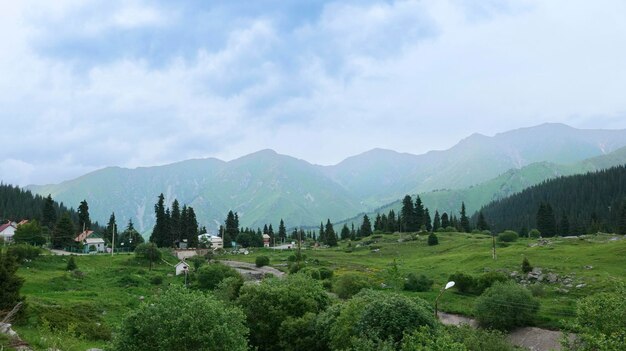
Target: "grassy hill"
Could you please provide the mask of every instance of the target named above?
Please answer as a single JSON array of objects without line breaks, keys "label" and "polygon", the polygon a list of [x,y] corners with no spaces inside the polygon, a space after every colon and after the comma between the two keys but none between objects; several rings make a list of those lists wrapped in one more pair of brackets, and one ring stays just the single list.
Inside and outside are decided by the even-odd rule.
[{"label": "grassy hill", "polygon": [[[480,234],[439,233],[439,246],[427,246],[425,235],[409,242],[410,234],[397,234],[373,235],[358,242],[341,242],[340,247],[329,249],[308,249],[304,251],[309,266],[332,268],[336,278],[349,272],[357,272],[369,277],[377,288],[388,280],[388,272],[394,261],[402,275],[412,272],[426,275],[436,282],[431,291],[422,293],[403,292],[433,302],[438,291],[450,275],[458,271],[478,277],[486,271],[519,272],[523,257],[527,257],[534,267],[540,267],[544,273],[555,273],[562,279],[571,278],[571,287],[565,286],[563,282],[552,284],[543,283],[534,288],[542,304],[535,325],[557,329],[566,321],[573,317],[576,300],[597,292],[610,290],[616,282],[626,282],[622,269],[626,264],[626,239],[620,236],[598,235],[572,239],[554,238],[545,244],[529,239],[522,239],[505,247],[498,247],[498,260],[491,259],[491,237]],[[75,257],[81,276],[64,271],[68,257],[44,256],[23,265],[18,272],[25,280],[22,292],[27,298],[29,317],[25,324],[17,325],[16,329],[23,338],[37,348],[51,347],[62,342],[65,350],[84,350],[90,347],[102,347],[106,342],[102,340],[92,340],[93,336],[106,335],[117,328],[123,315],[140,304],[142,295],[146,300],[171,284],[183,284],[183,278],[168,276],[174,269],[163,262],[150,271],[145,263],[137,261],[130,255],[90,255]],[[440,310],[472,316],[475,296],[456,293],[454,289],[440,299]],[[227,255],[220,258],[253,262],[258,255],[270,256],[272,266],[285,270],[287,259],[294,251],[276,251],[268,249],[253,249],[250,255]],[[76,325],[90,334],[80,338],[68,334]],[[172,263],[177,261],[172,257],[166,257]],[[47,317],[52,321],[44,322]]]}]

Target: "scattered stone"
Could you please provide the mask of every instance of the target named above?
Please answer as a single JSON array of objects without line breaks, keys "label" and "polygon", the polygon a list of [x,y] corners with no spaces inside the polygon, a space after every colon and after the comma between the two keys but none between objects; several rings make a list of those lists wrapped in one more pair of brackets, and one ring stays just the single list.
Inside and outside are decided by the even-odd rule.
[{"label": "scattered stone", "polygon": [[570,290],[562,288],[558,288],[557,291],[558,292],[566,294],[570,292],[568,291]]},{"label": "scattered stone", "polygon": [[584,287],[587,285],[583,283],[580,284],[576,285],[576,289],[577,288],[579,289]]},{"label": "scattered stone", "polygon": [[11,327],[12,325],[8,323],[0,323],[0,333],[3,334],[7,335],[12,338],[16,338],[19,336],[18,335]]},{"label": "scattered stone", "polygon": [[591,265],[587,265],[583,267],[588,270],[594,269],[593,268],[593,266]]},{"label": "scattered stone", "polygon": [[139,300],[142,301],[146,298],[142,295],[143,296],[139,296]]},{"label": "scattered stone", "polygon": [[553,284],[558,282],[558,275],[554,273],[549,273],[548,272],[547,277],[548,282]]},{"label": "scattered stone", "polygon": [[566,284],[565,287],[570,288],[574,287],[573,286],[573,284],[569,283],[571,284]]}]

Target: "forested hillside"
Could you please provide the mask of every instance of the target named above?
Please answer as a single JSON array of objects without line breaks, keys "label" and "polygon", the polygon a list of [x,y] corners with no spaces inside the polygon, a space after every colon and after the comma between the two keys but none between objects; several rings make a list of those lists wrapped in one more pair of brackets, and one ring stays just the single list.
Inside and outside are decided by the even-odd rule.
[{"label": "forested hillside", "polygon": [[48,225],[47,221],[53,221],[49,225],[53,225],[57,218],[60,218],[63,213],[69,212],[73,221],[78,222],[78,215],[73,209],[69,209],[62,204],[51,200],[51,206],[54,210],[54,213],[49,215],[48,218],[44,218],[44,209],[47,199],[39,195],[33,195],[30,191],[19,188],[20,187],[4,184],[0,184],[0,220],[3,222],[7,220],[18,221],[25,219],[32,220],[34,219],[43,224]]},{"label": "forested hillside", "polygon": [[[500,231],[506,229],[512,229],[524,233],[530,228],[539,228],[544,236],[559,235],[576,235],[601,231],[606,232],[615,232],[626,234],[626,166],[619,166],[597,172],[557,178],[531,187],[517,194],[504,199],[492,202],[482,208],[482,212],[487,221],[491,226],[492,231]],[[473,220],[477,219],[478,214],[475,214]]]}]

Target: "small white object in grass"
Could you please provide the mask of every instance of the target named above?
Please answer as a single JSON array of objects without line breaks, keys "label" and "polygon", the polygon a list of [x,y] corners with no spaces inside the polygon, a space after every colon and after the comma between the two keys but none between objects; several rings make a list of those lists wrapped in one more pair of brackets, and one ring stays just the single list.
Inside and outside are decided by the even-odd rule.
[{"label": "small white object in grass", "polygon": [[445,287],[446,290],[454,286],[455,284],[455,282],[453,281],[451,281],[447,283]]}]

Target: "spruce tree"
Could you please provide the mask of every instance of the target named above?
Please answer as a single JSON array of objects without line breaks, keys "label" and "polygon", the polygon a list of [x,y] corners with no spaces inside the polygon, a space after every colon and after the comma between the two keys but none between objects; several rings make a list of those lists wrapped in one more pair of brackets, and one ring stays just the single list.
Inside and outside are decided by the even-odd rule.
[{"label": "spruce tree", "polygon": [[57,220],[57,216],[56,211],[54,207],[54,202],[50,194],[45,198],[45,199],[42,211],[42,226],[48,227],[51,231],[55,225]]},{"label": "spruce tree", "polygon": [[186,208],[185,224],[183,227],[186,231],[184,234],[187,240],[188,246],[190,248],[197,248],[199,243],[198,240],[199,231],[198,228],[198,224],[195,212],[193,208],[190,206]]},{"label": "spruce tree", "polygon": [[340,233],[341,240],[345,240],[350,239],[350,229],[348,228],[347,223],[344,223],[343,228],[342,226],[341,235]]},{"label": "spruce tree", "polygon": [[319,242],[326,244],[326,237],[324,227],[323,221],[322,223],[321,221],[320,226],[318,238]]},{"label": "spruce tree", "polygon": [[78,208],[78,216],[79,220],[78,224],[79,228],[80,231],[87,230],[91,228],[91,222],[89,212],[89,208],[88,204],[86,200],[82,200]]},{"label": "spruce tree", "polygon": [[120,243],[119,242],[119,232],[116,224],[116,220],[114,212],[111,215],[105,231],[105,238],[108,242],[112,244],[113,242],[113,236],[115,232],[115,244],[117,247]]},{"label": "spruce tree", "polygon": [[170,241],[174,242],[172,243],[179,242],[183,239],[187,239],[187,237],[182,234],[184,224],[183,224],[181,211],[179,202],[176,198],[172,203],[170,227],[171,231],[170,233],[171,237]]},{"label": "spruce tree", "polygon": [[374,226],[374,230],[377,231],[383,231],[382,218],[380,214],[381,213],[377,213],[377,215],[375,219]]},{"label": "spruce tree", "polygon": [[279,224],[278,237],[281,243],[284,243],[287,237],[285,224],[283,220],[282,217]]},{"label": "spruce tree", "polygon": [[460,215],[460,226],[463,231],[463,232],[468,233],[471,231],[469,220],[469,219],[466,214],[466,211],[464,202],[462,202],[461,210]]},{"label": "spruce tree", "polygon": [[268,227],[268,235],[270,236],[270,240],[271,240],[273,244],[271,245],[275,244],[275,234],[271,222]]},{"label": "spruce tree", "polygon": [[567,236],[570,232],[570,227],[569,220],[567,214],[563,213],[561,216],[561,218],[559,226],[559,231],[561,236]]},{"label": "spruce tree", "polygon": [[424,224],[428,232],[432,232],[433,231],[433,227],[430,215],[429,210],[428,208],[425,208],[424,213],[424,219],[425,223]]},{"label": "spruce tree", "polygon": [[338,245],[337,238],[332,224],[328,218],[325,230],[324,230],[326,242],[325,243],[329,246],[333,247]]},{"label": "spruce tree", "polygon": [[402,205],[400,219],[400,232],[409,232],[416,231],[415,212],[414,206],[411,197],[408,195],[406,195],[403,200]]},{"label": "spruce tree", "polygon": [[414,220],[415,230],[420,230],[422,226],[426,226],[425,211],[423,204],[419,195],[416,198],[414,209]]},{"label": "spruce tree", "polygon": [[618,233],[621,234],[626,234],[626,200],[623,200],[619,215],[618,224]]},{"label": "spruce tree", "polygon": [[433,221],[433,231],[437,231],[442,225],[440,216],[437,209],[435,212],[435,213]]},{"label": "spruce tree", "polygon": [[232,247],[231,243],[233,239],[237,237],[239,231],[238,226],[238,216],[237,218],[231,209],[227,215],[225,222],[224,229],[224,237],[223,239],[224,247]]},{"label": "spruce tree", "polygon": [[63,249],[75,246],[74,239],[76,235],[75,232],[74,225],[70,217],[69,213],[65,212],[61,217],[57,223],[52,233],[51,241],[53,248],[58,249]]},{"label": "spruce tree", "polygon": [[452,225],[450,223],[448,214],[445,211],[441,216],[441,227],[446,228]]},{"label": "spruce tree", "polygon": [[394,209],[390,210],[388,215],[387,218],[387,227],[384,231],[392,233],[398,231],[398,222],[396,216]]},{"label": "spruce tree", "polygon": [[482,212],[483,211],[480,211],[478,217],[476,228],[481,231],[488,230],[490,228]]},{"label": "spruce tree", "polygon": [[156,222],[150,237],[150,242],[155,243],[158,247],[162,247],[166,246],[166,242],[165,237],[167,235],[166,231],[167,225],[166,220],[166,215],[164,201],[164,196],[162,192],[158,198],[158,200],[154,207],[155,212]]},{"label": "spruce tree", "polygon": [[361,235],[362,237],[366,237],[372,235],[372,230],[370,221],[368,216],[365,214],[363,217],[363,221],[361,227]]},{"label": "spruce tree", "polygon": [[24,297],[20,295],[20,290],[25,280],[16,274],[18,267],[17,259],[11,253],[0,251],[0,311],[9,311],[14,308],[16,304],[24,301]]},{"label": "spruce tree", "polygon": [[383,213],[381,216],[381,226],[380,231],[387,232],[388,224],[388,219],[387,215]]}]

